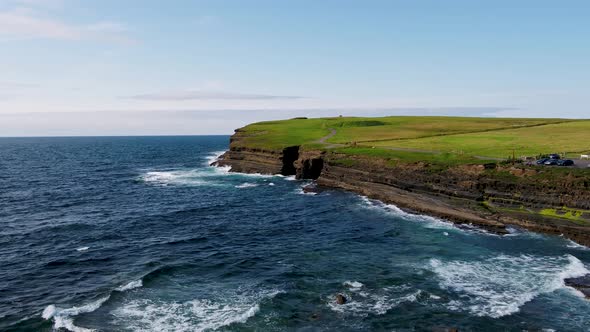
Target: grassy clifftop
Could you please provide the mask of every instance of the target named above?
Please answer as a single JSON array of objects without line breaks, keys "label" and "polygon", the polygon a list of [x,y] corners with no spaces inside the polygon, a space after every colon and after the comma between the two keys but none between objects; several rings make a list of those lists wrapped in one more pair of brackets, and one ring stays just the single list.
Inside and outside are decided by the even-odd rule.
[{"label": "grassy clifftop", "polygon": [[533,156],[543,153],[565,153],[573,156],[590,153],[590,120],[542,119],[448,117],[427,117],[395,116],[377,118],[355,117],[347,117],[304,119],[262,122],[249,125],[240,130],[242,139],[236,144],[265,149],[281,149],[288,146],[298,145],[308,148],[327,150],[353,155],[366,155],[402,161],[424,161],[444,163],[479,163],[513,156]]}]

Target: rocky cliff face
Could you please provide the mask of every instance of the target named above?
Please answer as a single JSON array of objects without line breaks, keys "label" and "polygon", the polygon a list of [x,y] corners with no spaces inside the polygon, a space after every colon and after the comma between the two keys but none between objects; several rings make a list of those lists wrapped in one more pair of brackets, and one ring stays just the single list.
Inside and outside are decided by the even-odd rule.
[{"label": "rocky cliff face", "polygon": [[435,216],[460,224],[473,224],[497,233],[506,233],[506,225],[515,225],[535,231],[554,234],[562,234],[582,244],[590,245],[590,211],[590,190],[586,181],[573,177],[539,180],[534,169],[477,165],[463,165],[441,170],[432,165],[421,163],[392,165],[383,160],[348,156],[322,151],[305,151],[296,146],[286,148],[282,150],[266,150],[246,147],[239,144],[239,132],[232,140],[229,151],[216,163],[221,166],[231,166],[231,170],[236,172],[293,175],[300,179],[315,179],[320,186],[344,189],[399,206],[404,209]]}]

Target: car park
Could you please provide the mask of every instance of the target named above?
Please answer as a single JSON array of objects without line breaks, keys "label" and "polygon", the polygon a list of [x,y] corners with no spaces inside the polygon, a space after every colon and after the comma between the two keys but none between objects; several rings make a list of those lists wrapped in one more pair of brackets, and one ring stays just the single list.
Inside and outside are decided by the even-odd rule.
[{"label": "car park", "polygon": [[558,166],[573,166],[574,164],[573,160],[565,159],[563,160],[559,160],[557,163]]}]

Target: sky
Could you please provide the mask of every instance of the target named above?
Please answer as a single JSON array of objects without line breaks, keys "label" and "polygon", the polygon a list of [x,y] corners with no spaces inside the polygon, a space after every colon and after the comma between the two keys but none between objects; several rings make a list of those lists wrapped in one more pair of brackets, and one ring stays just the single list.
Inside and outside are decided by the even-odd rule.
[{"label": "sky", "polygon": [[473,116],[590,118],[590,1],[498,0],[491,1],[433,0],[356,0],[234,0],[100,0],[0,0],[0,136],[231,134],[234,129],[250,122],[301,116],[458,115]]}]

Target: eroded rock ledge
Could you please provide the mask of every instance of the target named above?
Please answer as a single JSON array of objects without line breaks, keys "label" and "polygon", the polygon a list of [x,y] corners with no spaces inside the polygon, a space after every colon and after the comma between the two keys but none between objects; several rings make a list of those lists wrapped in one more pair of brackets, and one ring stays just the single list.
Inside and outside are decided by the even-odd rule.
[{"label": "eroded rock ledge", "polygon": [[[312,150],[304,150],[297,146],[288,147],[278,151],[252,148],[237,145],[234,137],[229,150],[215,164],[221,166],[231,166],[231,170],[236,172],[293,175],[300,179],[314,179],[319,186],[343,189],[393,204],[408,211],[436,216],[460,224],[472,224],[497,233],[506,233],[506,226],[515,225],[534,231],[565,236],[581,244],[590,246],[590,212],[590,191],[587,183],[579,183],[573,178],[553,179],[542,182],[527,179],[531,171],[507,166],[501,169],[488,169],[483,165],[465,165],[452,167],[441,171],[436,166],[423,163],[392,165],[383,160]],[[573,219],[568,211],[578,211]],[[506,179],[501,176],[507,174],[510,178]]]}]

